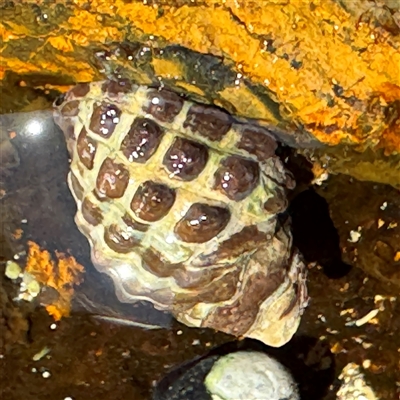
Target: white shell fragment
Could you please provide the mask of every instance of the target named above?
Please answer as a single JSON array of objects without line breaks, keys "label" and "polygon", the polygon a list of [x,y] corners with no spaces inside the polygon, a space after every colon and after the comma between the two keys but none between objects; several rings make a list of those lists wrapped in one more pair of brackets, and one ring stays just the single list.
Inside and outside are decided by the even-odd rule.
[{"label": "white shell fragment", "polygon": [[40,283],[36,280],[34,276],[29,273],[25,271],[23,273],[20,266],[14,261],[7,261],[6,266],[5,275],[10,279],[14,280],[18,279],[19,285],[19,293],[15,300],[22,300],[30,302],[41,292],[41,287]]},{"label": "white shell fragment", "polygon": [[362,235],[361,232],[360,227],[357,231],[353,230],[350,231],[350,239],[349,237],[348,242],[353,243],[357,243],[360,239]]},{"label": "white shell fragment", "polygon": [[214,400],[298,400],[300,399],[296,383],[291,375],[283,365],[271,357],[263,353],[248,351],[240,351],[225,356],[216,361],[206,378],[205,385]]},{"label": "white shell fragment", "polygon": [[6,264],[5,275],[8,278],[14,280],[18,278],[21,272],[21,267],[14,261],[9,260]]},{"label": "white shell fragment", "polygon": [[38,361],[40,360],[48,354],[50,353],[51,349],[48,347],[46,346],[42,349],[32,357],[33,362],[34,361]]}]

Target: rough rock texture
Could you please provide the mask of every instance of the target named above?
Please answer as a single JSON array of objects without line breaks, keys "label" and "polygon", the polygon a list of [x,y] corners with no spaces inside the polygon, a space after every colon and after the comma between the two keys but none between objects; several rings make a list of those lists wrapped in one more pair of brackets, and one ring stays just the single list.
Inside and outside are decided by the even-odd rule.
[{"label": "rough rock texture", "polygon": [[346,365],[339,377],[343,382],[337,394],[337,400],[378,400],[372,388],[365,382],[365,377],[361,371],[360,366],[354,363],[350,363]]},{"label": "rough rock texture", "polygon": [[226,355],[216,361],[205,379],[205,385],[212,396],[213,400],[234,400],[238,399],[249,400],[269,399],[270,400],[300,400],[296,383],[287,369],[276,360],[269,356],[260,352],[242,352],[244,351]]},{"label": "rough rock texture", "polygon": [[[34,88],[45,91],[51,96],[54,91],[78,81],[92,81],[100,78],[101,73],[92,60],[98,49],[107,50],[113,42],[125,45],[130,42],[129,64],[122,68],[129,77],[144,83],[159,79],[216,104],[221,105],[238,115],[261,119],[290,133],[296,131],[310,133],[321,142],[332,145],[344,144],[358,147],[361,152],[370,147],[383,171],[373,179],[399,186],[398,179],[388,177],[387,172],[399,167],[400,42],[399,5],[391,1],[304,1],[292,0],[287,2],[234,0],[180,1],[136,1],[116,0],[112,5],[106,0],[78,0],[73,3],[23,0],[17,3],[4,2],[1,7],[2,19],[0,30],[2,43],[1,74],[5,80],[9,79],[26,92]],[[355,167],[358,178],[370,180],[375,163],[360,171],[356,161],[350,160],[338,170],[352,174]],[[7,102],[2,110],[12,109],[17,106]],[[336,155],[340,160],[347,157],[342,150]]]},{"label": "rough rock texture", "polygon": [[[332,220],[338,231],[343,260],[347,263],[363,269],[366,273],[382,282],[395,293],[400,290],[400,222],[399,218],[400,200],[400,191],[385,185],[379,184],[371,185],[371,183],[357,181],[344,175],[340,175],[327,181],[326,185],[318,190],[319,194],[325,197],[330,205],[330,213]],[[327,189],[331,184],[335,189]]]}]

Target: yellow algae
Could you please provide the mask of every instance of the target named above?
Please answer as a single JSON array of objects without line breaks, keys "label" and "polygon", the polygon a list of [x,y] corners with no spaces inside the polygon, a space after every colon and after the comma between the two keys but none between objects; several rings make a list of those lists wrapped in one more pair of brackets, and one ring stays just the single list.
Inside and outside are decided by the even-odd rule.
[{"label": "yellow algae", "polygon": [[2,70],[4,74],[6,71],[18,71],[21,75],[26,73],[33,72],[42,71],[41,67],[33,62],[25,62],[15,57],[4,59],[0,57],[0,62],[2,62],[1,70]]},{"label": "yellow algae", "polygon": [[4,25],[0,23],[0,37],[2,38],[3,42],[8,42],[11,40],[16,39],[20,36],[24,36],[26,35],[20,34],[19,34],[15,31],[11,31],[4,27]]},{"label": "yellow algae", "polygon": [[180,81],[182,82],[177,82],[177,86],[178,86],[186,90],[187,92],[196,94],[202,96],[204,96],[205,95],[203,91],[199,88],[192,84],[184,82]]},{"label": "yellow algae", "polygon": [[[3,29],[0,32],[2,36],[5,35],[5,39],[12,39],[18,37],[24,37],[30,35],[31,32],[26,26],[17,24],[11,21],[7,21],[8,29],[9,30],[4,30],[4,25],[2,25]],[[10,37],[10,36],[14,36],[15,37]]]},{"label": "yellow algae", "polygon": [[61,31],[65,41],[66,40],[70,40],[82,46],[88,45],[92,42],[104,43],[108,41],[119,41],[123,39],[123,32],[117,27],[104,24],[103,19],[99,14],[99,11],[92,12],[79,8],[73,8],[78,6],[78,3],[70,9],[74,12],[67,20],[61,23],[59,27],[57,27],[57,33]]},{"label": "yellow algae", "polygon": [[[74,48],[82,47],[86,48],[113,42],[122,42],[127,39],[161,47],[168,44],[180,45],[194,51],[221,57],[231,69],[244,75],[254,84],[267,87],[273,99],[281,105],[283,123],[301,125],[321,141],[333,145],[343,142],[356,144],[362,142],[375,146],[378,137],[387,152],[399,152],[398,125],[389,126],[383,104],[371,109],[374,98],[384,84],[400,86],[400,53],[393,43],[400,43],[390,32],[379,31],[371,24],[359,22],[359,15],[355,16],[339,2],[331,0],[288,0],[283,5],[281,1],[207,0],[186,6],[182,0],[172,3],[115,1],[111,3],[107,0],[75,0],[73,4],[66,6],[71,16],[53,31],[48,33],[49,43],[62,54],[73,52]],[[74,77],[75,81],[88,81],[99,75],[90,64],[67,57],[60,66],[60,54],[41,54],[46,58],[48,71]],[[0,57],[0,62],[5,66],[0,72],[0,78],[8,68],[23,73],[40,71],[44,66],[40,58],[41,49],[34,62],[10,62],[10,58]],[[271,120],[271,113],[256,101],[247,105],[233,104],[245,116]],[[181,67],[165,60],[153,59],[152,65],[160,76],[176,76],[183,81]],[[3,42],[12,45],[12,36],[35,35],[26,28],[7,20],[7,28],[0,29]],[[21,0],[22,7],[33,1]],[[231,98],[231,89],[223,90]],[[215,93],[215,98],[221,97],[222,93]],[[44,0],[38,0],[37,4],[45,4]]]},{"label": "yellow algae", "polygon": [[63,52],[73,52],[74,48],[71,42],[71,40],[64,36],[56,36],[48,38],[48,43],[50,43],[54,48]]},{"label": "yellow algae", "polygon": [[[263,119],[270,123],[277,123],[279,122],[276,117],[257,96],[253,93],[246,87],[241,88],[237,87],[229,87],[220,92],[219,94],[222,99],[236,106],[236,112],[240,115],[245,115],[251,118],[259,118],[260,115],[263,115]],[[223,103],[219,105],[223,107]]]},{"label": "yellow algae", "polygon": [[184,75],[182,70],[182,66],[170,60],[156,59],[155,59],[152,64],[154,68],[155,74],[158,76],[166,78],[172,78],[181,79]]}]

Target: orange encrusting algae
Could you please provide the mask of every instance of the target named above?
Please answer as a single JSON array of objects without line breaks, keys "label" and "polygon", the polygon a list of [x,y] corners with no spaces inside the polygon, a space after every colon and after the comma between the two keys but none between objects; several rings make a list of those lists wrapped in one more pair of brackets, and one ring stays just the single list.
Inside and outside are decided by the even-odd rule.
[{"label": "orange encrusting algae", "polygon": [[[65,18],[56,23],[56,4],[66,4],[58,0],[50,4],[43,0],[20,0],[20,8],[28,10],[31,4],[37,4],[54,24],[52,28],[37,30],[37,24],[28,24],[23,20],[0,22],[0,33],[7,55],[0,57],[0,79],[8,69],[25,74],[44,72],[65,77],[74,81],[86,82],[100,78],[101,74],[89,61],[88,55],[92,48],[114,42],[137,41],[156,48],[168,44],[179,45],[197,52],[222,57],[234,70],[272,93],[280,108],[281,118],[304,128],[324,144],[335,145],[340,143],[381,147],[388,153],[400,153],[399,126],[390,122],[386,114],[387,104],[385,100],[387,86],[400,89],[400,67],[399,36],[371,23],[362,22],[360,15],[354,15],[349,4],[332,0],[289,0],[284,3],[274,1],[220,0],[206,0],[188,5],[183,2],[136,2],[100,0],[77,0],[65,6]],[[24,38],[38,41],[28,57],[18,55]],[[269,121],[271,116],[265,108],[258,108],[255,117]],[[392,91],[391,102],[400,102],[399,90]],[[290,60],[302,66],[296,69]],[[273,51],[268,48],[268,40],[272,43]],[[216,93],[223,97],[224,93]]]},{"label": "orange encrusting algae", "polygon": [[59,296],[53,303],[46,306],[47,311],[55,320],[59,320],[64,316],[69,316],[71,308],[71,303],[74,293],[74,286],[80,285],[83,281],[84,267],[77,262],[74,257],[65,255],[64,253],[56,251],[56,260],[53,260],[48,250],[41,249],[39,245],[32,241],[28,242],[29,249],[25,271],[32,275],[40,284],[53,288],[58,292]]}]

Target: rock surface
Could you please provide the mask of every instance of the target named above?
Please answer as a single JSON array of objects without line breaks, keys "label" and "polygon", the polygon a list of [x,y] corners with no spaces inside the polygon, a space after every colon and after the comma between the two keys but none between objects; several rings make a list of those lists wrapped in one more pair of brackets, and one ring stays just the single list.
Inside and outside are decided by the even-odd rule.
[{"label": "rock surface", "polygon": [[205,382],[205,386],[212,396],[213,400],[280,400],[284,399],[291,400],[300,400],[297,385],[288,371],[277,361],[265,354],[254,352],[238,352],[224,356],[217,360],[206,377]]},{"label": "rock surface", "polygon": [[[29,96],[38,91],[48,97],[76,82],[88,82],[102,78],[100,68],[95,64],[94,55],[100,51],[109,52],[113,41],[129,57],[123,62],[111,63],[109,67],[143,84],[160,80],[183,91],[223,107],[240,116],[260,119],[294,136],[311,134],[317,141],[334,146],[341,144],[350,148],[334,150],[339,162],[330,165],[330,170],[344,172],[362,179],[372,179],[374,166],[379,165],[380,171],[373,179],[399,187],[398,174],[389,175],[394,168],[399,170],[399,106],[400,96],[399,7],[395,2],[343,1],[286,2],[284,6],[278,2],[249,2],[245,0],[176,1],[173,6],[158,2],[131,2],[116,0],[111,7],[107,0],[79,0],[72,3],[23,0],[17,3],[5,2],[1,5],[2,20],[0,32],[3,45],[1,58],[4,93],[10,100],[3,104],[3,112],[18,109],[30,102],[17,99],[9,84]],[[376,161],[368,169],[360,169],[358,160],[347,159],[347,153],[356,149],[361,153],[371,151]]]},{"label": "rock surface", "polygon": [[346,365],[339,377],[343,382],[343,383],[338,392],[337,396],[337,400],[378,400],[374,392],[370,386],[365,382],[365,377],[361,371],[360,366],[354,363],[350,363]]}]

